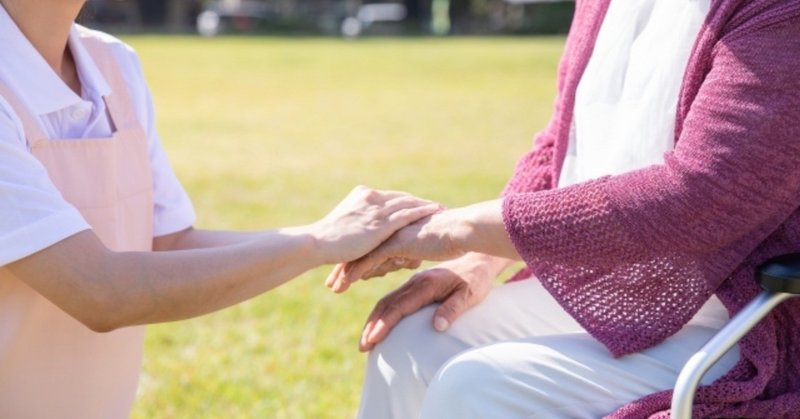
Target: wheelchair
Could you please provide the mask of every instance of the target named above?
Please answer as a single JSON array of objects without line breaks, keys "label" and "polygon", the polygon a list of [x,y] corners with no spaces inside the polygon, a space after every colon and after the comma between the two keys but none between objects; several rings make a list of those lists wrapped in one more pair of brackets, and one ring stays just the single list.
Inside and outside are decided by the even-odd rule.
[{"label": "wheelchair", "polygon": [[671,419],[690,419],[692,415],[693,399],[700,381],[706,372],[751,329],[774,308],[784,301],[800,295],[800,252],[776,257],[768,260],[756,269],[756,278],[763,291],[740,311],[697,352],[686,362],[676,381],[671,402]]}]

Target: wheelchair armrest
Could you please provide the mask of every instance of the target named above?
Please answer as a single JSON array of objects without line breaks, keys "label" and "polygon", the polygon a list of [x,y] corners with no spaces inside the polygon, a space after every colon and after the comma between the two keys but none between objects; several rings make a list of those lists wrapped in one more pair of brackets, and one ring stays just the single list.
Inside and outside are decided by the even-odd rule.
[{"label": "wheelchair armrest", "polygon": [[781,293],[800,294],[800,253],[792,253],[779,256],[768,260],[758,267],[756,271],[756,275],[760,285],[764,290]]},{"label": "wheelchair armrest", "polygon": [[676,381],[671,406],[671,419],[691,419],[694,395],[702,377],[711,367],[753,327],[776,306],[785,300],[800,295],[800,253],[783,255],[767,260],[756,269],[756,277],[761,287],[765,290],[743,308],[708,342],[688,360]]}]

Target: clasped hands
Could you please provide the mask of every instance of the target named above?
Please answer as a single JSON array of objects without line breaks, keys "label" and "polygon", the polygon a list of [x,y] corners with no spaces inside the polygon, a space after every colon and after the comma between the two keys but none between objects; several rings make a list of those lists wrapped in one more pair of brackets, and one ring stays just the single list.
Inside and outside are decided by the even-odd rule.
[{"label": "clasped hands", "polygon": [[336,293],[345,292],[355,281],[382,276],[398,269],[417,269],[423,260],[444,262],[430,269],[418,273],[402,286],[379,301],[367,320],[359,345],[360,350],[366,351],[385,338],[393,327],[404,317],[427,305],[437,302],[441,303],[432,320],[435,329],[441,331],[446,330],[459,315],[482,300],[489,291],[495,278],[519,257],[505,231],[502,216],[502,201],[494,200],[455,209],[438,207],[435,212],[424,206],[416,212],[419,217],[398,228],[387,238],[359,258],[336,265],[324,283]]}]

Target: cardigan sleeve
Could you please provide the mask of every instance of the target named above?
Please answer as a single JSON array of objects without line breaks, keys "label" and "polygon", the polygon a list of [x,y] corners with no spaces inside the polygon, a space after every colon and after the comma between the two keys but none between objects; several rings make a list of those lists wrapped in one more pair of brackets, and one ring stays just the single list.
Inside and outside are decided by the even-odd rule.
[{"label": "cardigan sleeve", "polygon": [[617,357],[655,345],[681,328],[739,263],[800,205],[800,57],[800,19],[795,17],[746,33],[738,32],[718,42],[709,61],[709,70],[685,120],[674,151],[666,154],[664,164],[563,188],[531,193],[513,193],[506,196],[503,204],[505,227],[520,255],[562,306]]}]

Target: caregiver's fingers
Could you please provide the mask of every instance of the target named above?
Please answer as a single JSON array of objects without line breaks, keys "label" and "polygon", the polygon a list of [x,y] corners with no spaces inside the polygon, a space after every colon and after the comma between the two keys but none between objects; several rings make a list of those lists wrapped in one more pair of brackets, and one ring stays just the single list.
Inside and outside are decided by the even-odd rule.
[{"label": "caregiver's fingers", "polygon": [[399,198],[412,198],[422,200],[406,192],[391,190],[383,190],[373,189],[360,185],[355,188],[353,192],[357,194],[363,194],[367,202],[377,204],[384,204],[391,200]]},{"label": "caregiver's fingers", "polygon": [[415,207],[400,209],[388,215],[386,219],[387,223],[394,232],[414,223],[425,219],[430,216],[443,210],[445,208],[437,203],[433,203]]},{"label": "caregiver's fingers", "polygon": [[[383,219],[388,218],[393,214],[401,210],[406,209],[436,204],[435,202],[409,195],[400,195],[387,200],[377,214],[377,219]],[[439,208],[443,208],[441,205],[437,204]]]}]

